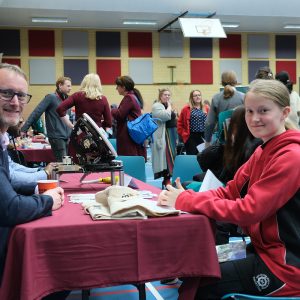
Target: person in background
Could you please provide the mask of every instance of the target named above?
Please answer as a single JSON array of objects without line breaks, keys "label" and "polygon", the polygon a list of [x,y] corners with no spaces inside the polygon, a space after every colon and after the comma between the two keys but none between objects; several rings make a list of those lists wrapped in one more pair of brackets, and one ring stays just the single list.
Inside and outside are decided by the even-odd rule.
[{"label": "person in background", "polygon": [[43,99],[29,116],[21,130],[25,135],[29,128],[40,118],[43,113],[45,113],[46,127],[47,134],[51,148],[55,157],[57,162],[62,162],[63,157],[67,155],[68,141],[71,131],[58,115],[56,110],[60,103],[68,98],[68,94],[70,93],[71,89],[71,79],[68,77],[59,77],[56,82],[56,90],[54,93],[48,94]]},{"label": "person in background", "polygon": [[263,140],[263,145],[257,148],[251,157],[236,173],[233,180],[228,182],[225,188],[220,188],[203,192],[184,191],[181,186],[180,181],[176,180],[177,188],[170,186],[159,195],[158,204],[163,205],[170,205],[187,212],[203,214],[212,219],[233,223],[241,226],[244,232],[249,235],[251,239],[246,258],[224,262],[220,264],[221,272],[221,280],[206,286],[199,287],[195,299],[218,299],[228,293],[243,293],[260,296],[299,296],[300,286],[300,271],[299,256],[300,240],[299,235],[300,221],[298,214],[300,207],[300,143],[300,133],[287,119],[290,112],[289,104],[290,100],[289,93],[285,86],[277,80],[255,80],[251,84],[245,98],[245,117],[248,128],[255,137]]},{"label": "person in background", "polygon": [[[105,131],[110,129],[112,125],[111,114],[109,104],[107,98],[103,95],[101,83],[100,78],[97,74],[92,73],[86,75],[83,79],[81,83],[79,91],[74,93],[70,96],[57,107],[56,112],[60,117],[64,124],[66,124],[70,129],[74,129],[74,124],[69,120],[69,116],[67,114],[67,110],[75,106],[75,121],[82,117],[83,113],[87,113],[100,128],[102,127]],[[74,145],[74,133],[72,131],[69,146],[68,153],[72,158],[75,163],[79,163],[76,154],[76,149]]]},{"label": "person in background", "polygon": [[177,124],[178,133],[181,137],[185,145],[186,154],[191,155],[196,155],[198,152],[197,146],[204,142],[204,137],[205,123],[207,116],[203,110],[202,95],[200,90],[191,90],[189,98],[189,104],[184,106],[181,111]]},{"label": "person in background", "polygon": [[74,126],[67,115],[67,110],[75,106],[75,122],[84,114],[82,113],[87,113],[99,127],[103,127],[106,131],[106,128],[111,128],[112,124],[110,108],[107,98],[103,95],[101,83],[100,78],[97,74],[92,73],[85,76],[82,81],[78,92],[76,92],[70,96],[57,107],[56,111],[63,121],[69,128],[73,129]]},{"label": "person in background", "polygon": [[[196,156],[201,169],[203,172],[193,177],[194,180],[200,181],[197,185],[194,181],[192,185],[193,189],[198,191],[208,169],[212,171],[215,176],[224,184],[233,179],[236,172],[250,157],[258,146],[262,144],[262,140],[254,137],[248,128],[245,119],[245,107],[242,105],[235,108],[231,117],[228,129],[228,135],[225,144],[215,144],[208,147]],[[241,230],[239,230],[237,225],[224,222],[217,222],[216,227],[216,244],[219,245],[228,243],[230,236],[241,236]],[[187,184],[186,189],[191,188]]]},{"label": "person in background", "polygon": [[262,143],[261,139],[255,138],[248,129],[245,119],[245,108],[243,104],[234,109],[229,124],[227,138],[225,144],[215,144],[210,146],[197,155],[197,159],[201,169],[204,172],[197,176],[197,181],[203,181],[205,173],[208,169],[211,170],[218,179],[225,184],[229,181],[233,179],[234,175],[241,165],[245,163],[249,158],[257,147]]},{"label": "person in background", "polygon": [[[177,146],[179,141],[178,137],[177,126],[178,117],[178,113],[173,101],[171,101],[171,119],[167,121],[166,122],[166,143],[167,147],[166,152],[166,157],[167,163],[169,166],[169,170],[171,170],[171,174],[173,173],[173,169],[175,157],[177,153]],[[171,92],[169,89],[170,95],[171,97]],[[166,107],[165,103],[164,106]]]},{"label": "person in background", "polygon": [[[115,119],[113,117],[112,119],[112,126],[111,131],[109,135],[109,138],[116,138],[117,128],[117,123]],[[111,110],[119,107],[118,106],[117,104],[111,104],[111,107],[110,105]]]},{"label": "person in background", "polygon": [[281,81],[287,88],[289,92],[290,96],[290,103],[291,111],[289,115],[289,119],[298,127],[299,127],[300,104],[300,99],[299,94],[295,91],[293,89],[293,82],[290,81],[290,77],[288,72],[284,71],[281,71],[275,75],[275,79]]},{"label": "person in background", "polygon": [[152,107],[152,117],[157,119],[158,128],[153,134],[153,143],[151,143],[152,161],[152,167],[154,175],[154,179],[159,179],[157,178],[163,177],[163,186],[164,186],[170,183],[170,179],[172,175],[174,162],[174,158],[176,154],[176,146],[175,137],[170,136],[170,133],[166,127],[167,122],[171,120],[176,120],[177,113],[172,108],[171,99],[171,93],[169,89],[165,88],[159,90],[158,99],[154,103]]},{"label": "person in background", "polygon": [[209,112],[210,108],[211,104],[210,104],[209,100],[205,99],[204,101],[203,99],[203,110],[207,115]]},{"label": "person in background", "polygon": [[214,95],[212,99],[211,106],[206,120],[204,138],[206,142],[207,147],[211,142],[213,133],[216,125],[217,126],[219,113],[225,111],[232,109],[239,105],[243,104],[244,100],[244,93],[237,91],[235,87],[237,83],[237,79],[236,75],[234,71],[224,71],[221,76],[222,84],[224,90]]},{"label": "person in background", "polygon": [[[8,156],[6,146],[8,143],[7,131],[8,127],[17,125],[25,105],[30,101],[31,97],[28,93],[28,85],[27,78],[24,72],[17,66],[4,63],[0,65],[0,158],[0,179],[1,183],[0,196],[1,201],[0,218],[0,233],[1,237],[0,244],[0,282],[3,273],[9,235],[12,228],[16,225],[24,223],[43,217],[52,215],[52,211],[62,207],[64,200],[64,193],[63,189],[59,187],[45,192],[39,195],[33,193],[33,189],[30,194],[29,191],[22,192],[21,190],[17,193],[11,184],[9,174]],[[50,299],[63,299],[70,293],[67,291],[52,294]]]},{"label": "person in background", "polygon": [[274,79],[273,74],[271,70],[268,66],[264,66],[264,67],[259,68],[256,73],[255,76],[256,79],[264,79],[268,80],[270,79]]},{"label": "person in background", "polygon": [[33,130],[33,135],[39,135],[43,136],[45,135],[45,131],[44,124],[42,120],[42,117],[41,117],[31,126]]},{"label": "person in background", "polygon": [[10,126],[7,131],[8,137],[11,142],[7,146],[9,167],[11,183],[15,190],[22,188],[28,189],[32,191],[36,186],[38,180],[42,180],[51,179],[51,176],[53,168],[52,162],[45,167],[37,167],[35,168],[27,167],[26,161],[24,162],[22,157],[20,157],[20,152],[16,148],[16,143],[13,141],[21,136],[20,128],[23,126],[22,116],[17,126]]},{"label": "person in background", "polygon": [[117,135],[116,133],[117,151],[118,155],[135,156],[143,156],[147,161],[146,149],[143,145],[139,145],[134,142],[129,135],[127,127],[127,122],[128,120],[132,121],[141,115],[144,104],[142,96],[139,90],[135,88],[135,84],[131,77],[127,76],[120,76],[115,80],[116,85],[116,89],[120,95],[124,96],[118,107],[111,110],[112,117],[116,120],[117,124]]}]

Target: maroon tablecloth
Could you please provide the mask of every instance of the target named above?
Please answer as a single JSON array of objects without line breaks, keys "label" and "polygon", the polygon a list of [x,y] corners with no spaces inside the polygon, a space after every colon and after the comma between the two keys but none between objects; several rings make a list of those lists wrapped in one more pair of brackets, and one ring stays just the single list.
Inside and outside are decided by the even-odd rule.
[{"label": "maroon tablecloth", "polygon": [[[29,223],[16,226],[12,231],[9,243],[4,275],[0,292],[0,299],[13,300],[30,300],[39,299],[49,293],[60,290],[86,289],[103,286],[118,285],[132,283],[139,283],[175,277],[200,277],[204,280],[221,277],[215,249],[213,229],[208,218],[200,215],[184,215],[171,217],[155,218],[144,220],[110,220],[93,221],[90,216],[86,215],[79,204],[72,204],[67,201],[67,195],[71,193],[94,192],[101,189],[106,185],[96,184],[82,185],[80,190],[79,178],[80,174],[69,174],[61,176],[70,183],[64,183],[66,202],[63,208],[53,212],[53,216],[40,219]],[[159,194],[158,189],[136,180],[139,187]]]},{"label": "maroon tablecloth", "polygon": [[26,162],[47,162],[45,163],[55,162],[56,160],[51,149],[47,148],[43,149],[29,149],[31,148],[26,149],[18,148],[23,154],[25,158]]}]

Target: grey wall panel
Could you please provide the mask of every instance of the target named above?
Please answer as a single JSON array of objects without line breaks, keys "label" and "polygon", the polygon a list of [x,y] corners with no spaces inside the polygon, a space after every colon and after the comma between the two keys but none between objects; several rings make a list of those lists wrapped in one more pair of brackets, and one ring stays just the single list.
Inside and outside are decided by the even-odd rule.
[{"label": "grey wall panel", "polygon": [[0,53],[3,53],[3,56],[20,56],[20,31],[18,30],[9,30],[3,29],[5,30],[0,30]]},{"label": "grey wall panel", "polygon": [[270,40],[269,35],[250,35],[252,34],[248,35],[248,57],[251,58],[269,58],[270,54]]},{"label": "grey wall panel", "polygon": [[213,44],[213,40],[210,38],[190,38],[190,57],[193,58],[212,58]]},{"label": "grey wall panel", "polygon": [[88,46],[88,32],[78,31],[63,31],[63,55],[66,56],[87,56],[89,55]]},{"label": "grey wall panel", "polygon": [[56,66],[55,59],[29,59],[29,78],[30,84],[55,84],[56,80]]},{"label": "grey wall panel", "polygon": [[291,59],[295,59],[296,57],[296,36],[294,35],[277,35],[275,38],[275,44],[276,54],[276,58]]},{"label": "grey wall panel", "polygon": [[72,85],[73,84],[79,85],[82,81],[83,77],[89,73],[88,64],[88,60],[86,59],[64,59],[64,76],[70,77],[72,81]]},{"label": "grey wall panel", "polygon": [[121,41],[120,32],[102,32],[98,31],[100,32],[96,32],[96,56],[101,57],[120,57],[121,55]]},{"label": "grey wall panel", "polygon": [[[242,61],[240,60],[220,60],[220,76],[224,71],[228,71],[231,70],[235,72],[237,76],[237,80],[238,84],[242,83]],[[221,76],[220,78],[220,83],[221,81]]]},{"label": "grey wall panel", "polygon": [[162,32],[159,34],[160,42],[160,57],[183,57],[183,36],[181,32]]},{"label": "grey wall panel", "polygon": [[152,84],[153,82],[153,64],[152,60],[144,60],[133,59],[129,60],[129,74],[132,78],[136,84]]},{"label": "grey wall panel", "polygon": [[269,61],[248,61],[248,81],[249,83],[256,78],[255,77],[255,76],[259,68],[267,66],[269,66]]}]

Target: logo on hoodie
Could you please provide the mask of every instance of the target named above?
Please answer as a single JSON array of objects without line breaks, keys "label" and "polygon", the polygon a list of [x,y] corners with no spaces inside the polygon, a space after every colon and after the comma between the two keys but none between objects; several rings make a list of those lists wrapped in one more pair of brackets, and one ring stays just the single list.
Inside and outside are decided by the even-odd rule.
[{"label": "logo on hoodie", "polygon": [[261,291],[269,287],[270,281],[269,277],[265,274],[258,274],[258,275],[253,277],[253,280],[258,290]]}]

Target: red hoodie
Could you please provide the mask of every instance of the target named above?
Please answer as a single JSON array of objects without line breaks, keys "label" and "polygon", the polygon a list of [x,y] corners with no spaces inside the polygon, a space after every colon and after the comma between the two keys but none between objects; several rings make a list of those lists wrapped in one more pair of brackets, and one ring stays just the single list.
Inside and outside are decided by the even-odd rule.
[{"label": "red hoodie", "polygon": [[275,293],[279,296],[300,296],[300,184],[300,131],[292,130],[287,130],[256,149],[254,153],[250,158],[237,172],[233,180],[229,182],[225,188],[199,193],[189,190],[180,194],[176,202],[176,208],[193,213],[200,213],[216,220],[238,224],[243,228],[244,232],[251,237],[251,241],[257,253],[275,276],[288,285]]}]

